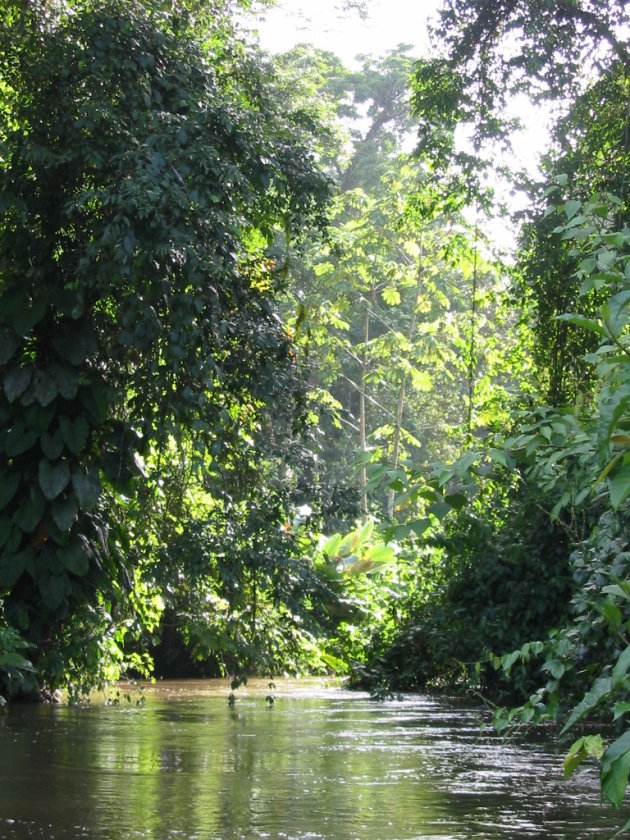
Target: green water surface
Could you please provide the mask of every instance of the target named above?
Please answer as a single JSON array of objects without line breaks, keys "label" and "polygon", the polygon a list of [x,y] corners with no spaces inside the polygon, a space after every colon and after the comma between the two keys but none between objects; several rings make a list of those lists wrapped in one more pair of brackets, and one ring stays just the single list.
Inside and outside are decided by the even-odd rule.
[{"label": "green water surface", "polygon": [[0,719],[0,839],[45,838],[49,840],[127,840],[133,838],[198,840],[244,838],[328,838],[336,840],[408,840],[412,838],[609,838],[628,816],[600,806],[595,768],[582,770],[569,783],[562,782],[562,755],[540,734],[530,742],[503,744],[490,731],[480,731],[481,710],[459,702],[415,696],[383,703],[313,681],[276,684],[274,705],[266,704],[267,684],[253,682],[239,692],[233,709],[228,704],[229,686],[223,681],[164,683],[145,692],[146,700],[140,707],[123,701],[118,705],[12,707]]}]

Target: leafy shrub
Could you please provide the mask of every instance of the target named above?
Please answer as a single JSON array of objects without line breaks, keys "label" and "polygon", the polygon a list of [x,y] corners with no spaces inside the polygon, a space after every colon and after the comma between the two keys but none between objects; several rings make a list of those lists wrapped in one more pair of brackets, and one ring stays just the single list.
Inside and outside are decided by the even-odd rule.
[{"label": "leafy shrub", "polygon": [[0,625],[0,695],[7,697],[12,697],[19,691],[30,693],[36,693],[38,688],[34,675],[35,669],[30,661],[24,654],[33,647],[19,633],[15,628]]},{"label": "leafy shrub", "polygon": [[[508,696],[534,686],[534,673],[523,664],[513,669],[509,681],[492,667],[492,653],[510,651],[533,638],[544,637],[565,615],[572,590],[566,535],[562,528],[551,522],[533,488],[525,485],[505,497],[493,491],[491,497],[445,521],[441,535],[433,540],[436,566],[432,572],[435,588],[428,594],[417,587],[398,603],[396,621],[379,627],[372,635],[364,671],[395,689],[451,688],[474,685],[495,696]],[[425,573],[419,559],[419,575]]]}]

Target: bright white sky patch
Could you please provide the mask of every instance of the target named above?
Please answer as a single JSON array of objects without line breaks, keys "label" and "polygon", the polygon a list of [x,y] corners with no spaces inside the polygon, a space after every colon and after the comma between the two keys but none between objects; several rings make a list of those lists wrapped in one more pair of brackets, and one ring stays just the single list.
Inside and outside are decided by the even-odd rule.
[{"label": "bright white sky patch", "polygon": [[[266,13],[257,26],[261,47],[273,53],[286,52],[299,43],[310,43],[317,47],[334,53],[350,68],[357,68],[360,63],[355,60],[360,55],[380,56],[402,44],[411,46],[410,55],[418,57],[429,56],[431,49],[427,25],[430,20],[435,20],[443,0],[368,0],[368,19],[362,20],[356,11],[342,11],[342,0],[278,0],[277,5]],[[523,130],[513,137],[514,155],[506,161],[516,171],[525,169],[531,177],[538,174],[538,157],[548,141],[547,116],[526,102],[515,103],[523,123]],[[514,233],[508,218],[496,218],[487,226],[491,238],[502,247],[509,249],[514,247]],[[528,199],[523,193],[511,194],[508,185],[497,183],[496,188],[501,197],[513,210],[522,209]]]},{"label": "bright white sky patch", "polygon": [[402,43],[412,45],[412,54],[420,56],[428,52],[427,20],[434,15],[441,4],[440,0],[369,0],[367,21],[361,20],[356,11],[342,11],[338,0],[279,0],[278,5],[266,14],[266,20],[259,25],[260,40],[263,47],[271,52],[283,52],[304,41],[337,54],[347,66],[352,67],[358,54],[381,55]]}]

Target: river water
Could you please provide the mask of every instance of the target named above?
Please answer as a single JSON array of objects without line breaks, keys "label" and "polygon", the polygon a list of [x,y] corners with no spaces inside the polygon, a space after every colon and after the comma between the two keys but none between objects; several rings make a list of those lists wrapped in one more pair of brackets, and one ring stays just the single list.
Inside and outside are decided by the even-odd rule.
[{"label": "river water", "polygon": [[11,707],[0,719],[0,839],[45,838],[49,840],[178,840],[234,840],[238,838],[281,838],[285,840],[410,840],[417,838],[608,838],[629,816],[600,805],[596,769],[585,768],[567,783],[562,781],[562,757],[541,736],[522,742],[504,744],[489,731],[480,731],[481,709],[460,702],[409,695],[400,700],[376,703],[363,694],[345,691],[316,681],[279,682],[272,691],[276,699],[271,707],[265,700],[267,684],[254,681],[238,691],[235,706],[228,706],[229,686],[223,681],[165,682],[146,690],[142,706],[122,700],[119,705]]}]

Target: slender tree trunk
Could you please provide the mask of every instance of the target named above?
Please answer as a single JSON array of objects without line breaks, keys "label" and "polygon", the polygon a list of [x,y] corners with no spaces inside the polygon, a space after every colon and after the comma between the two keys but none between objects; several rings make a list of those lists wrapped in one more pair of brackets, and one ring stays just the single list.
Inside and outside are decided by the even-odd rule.
[{"label": "slender tree trunk", "polygon": [[617,227],[621,229],[623,222],[623,218],[625,207],[625,196],[627,181],[627,168],[626,163],[630,147],[630,90],[629,88],[626,101],[626,120],[624,136],[624,150],[623,159],[624,163],[622,167],[622,178],[619,196],[621,200],[617,215]]},{"label": "slender tree trunk", "polygon": [[472,443],[474,419],[474,403],[476,371],[476,338],[477,316],[477,276],[478,254],[478,227],[476,223],[475,228],[474,251],[473,276],[470,330],[469,360],[468,383],[468,406],[467,429],[467,445],[470,447]]},{"label": "slender tree trunk", "polygon": [[[391,470],[396,470],[399,462],[404,404],[406,387],[407,375],[403,368],[399,389],[394,430],[393,450],[391,462]],[[414,338],[417,322],[417,311],[423,276],[423,242],[420,238],[420,253],[417,271],[417,281],[415,291],[412,314],[407,336],[408,342],[407,356],[411,359]],[[388,493],[387,508],[387,514],[390,519],[394,516],[394,507],[395,491],[390,489]]]},{"label": "slender tree trunk", "polygon": [[[369,299],[366,303],[364,322],[364,338],[361,365],[361,373],[359,397],[359,418],[360,450],[362,454],[367,452],[366,392],[366,380],[369,368],[369,346],[371,312],[375,301],[376,287],[372,286]],[[361,466],[359,477],[360,506],[363,521],[367,521],[368,505],[366,489],[367,481],[367,465],[365,461]]]}]

